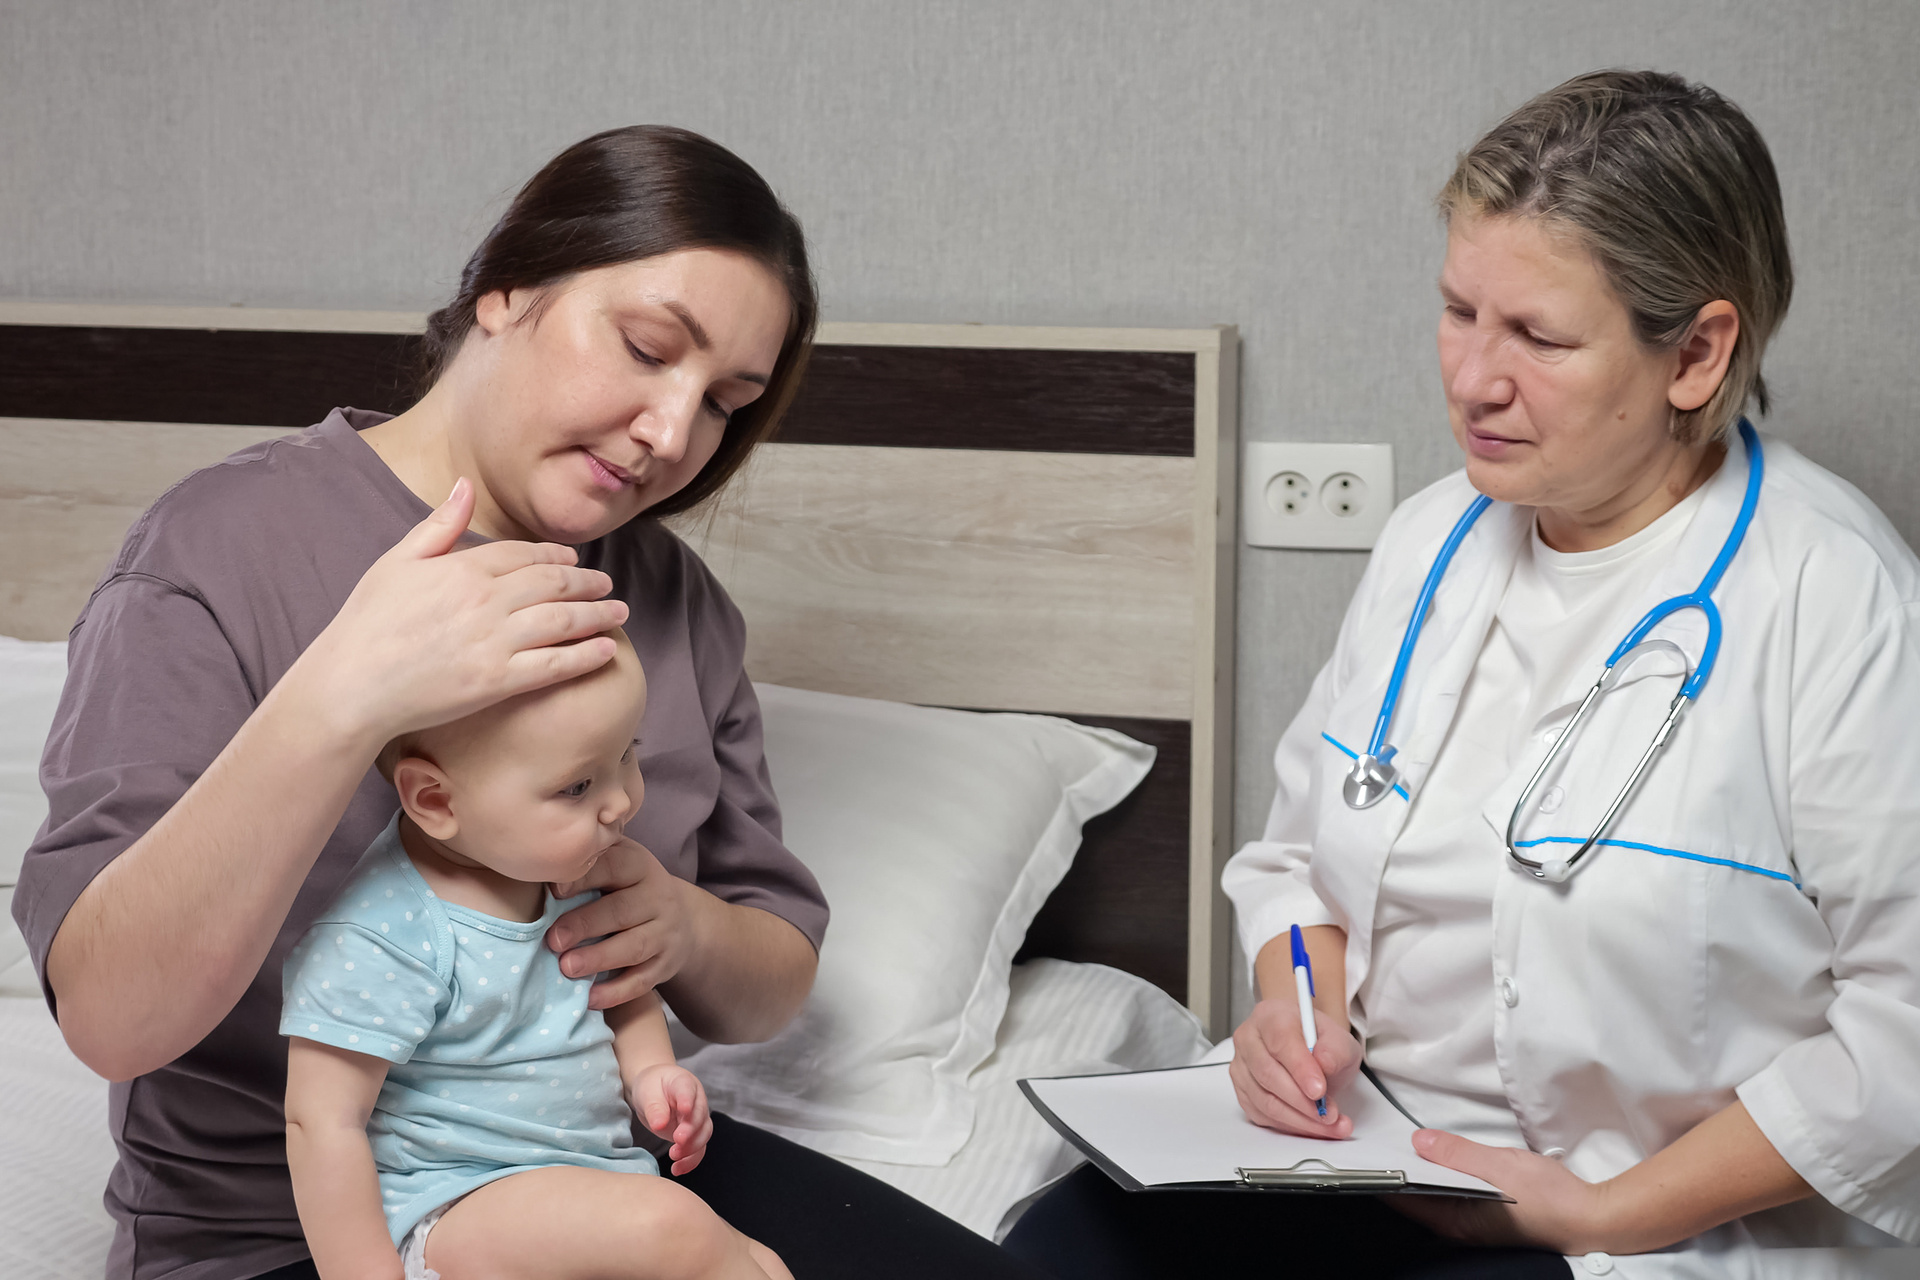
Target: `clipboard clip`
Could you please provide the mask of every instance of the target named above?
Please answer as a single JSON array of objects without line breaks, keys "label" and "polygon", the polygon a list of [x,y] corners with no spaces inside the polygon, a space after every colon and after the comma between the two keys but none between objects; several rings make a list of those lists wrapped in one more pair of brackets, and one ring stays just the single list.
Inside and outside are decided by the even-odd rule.
[{"label": "clipboard clip", "polygon": [[[1354,1190],[1402,1190],[1408,1185],[1405,1173],[1397,1170],[1349,1170],[1337,1168],[1318,1158],[1307,1158],[1285,1168],[1237,1168],[1238,1182],[1246,1187],[1337,1191]],[[1316,1170],[1306,1166],[1320,1166]]]}]

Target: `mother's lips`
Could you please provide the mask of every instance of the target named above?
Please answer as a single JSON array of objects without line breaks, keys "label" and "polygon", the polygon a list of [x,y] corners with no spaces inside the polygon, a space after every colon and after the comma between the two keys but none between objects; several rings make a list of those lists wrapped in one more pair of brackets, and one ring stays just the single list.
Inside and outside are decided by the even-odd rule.
[{"label": "mother's lips", "polygon": [[588,451],[584,451],[591,462],[613,479],[623,484],[630,484],[633,480],[632,474],[625,469],[611,463]]}]

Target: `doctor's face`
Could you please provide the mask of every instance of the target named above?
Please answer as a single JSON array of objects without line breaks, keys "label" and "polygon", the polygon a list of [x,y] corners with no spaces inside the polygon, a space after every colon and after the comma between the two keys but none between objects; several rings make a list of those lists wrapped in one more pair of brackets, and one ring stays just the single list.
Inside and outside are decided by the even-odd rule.
[{"label": "doctor's face", "polygon": [[1588,251],[1571,236],[1535,219],[1461,215],[1453,217],[1440,284],[1443,306],[1438,332],[1438,348],[1452,431],[1466,455],[1468,476],[1478,490],[1498,500],[1541,509],[1541,533],[1555,546],[1554,528],[1599,527],[1644,504],[1673,472],[1677,455],[1689,452],[1670,433],[1673,358],[1646,348],[1633,333],[1631,318]]}]

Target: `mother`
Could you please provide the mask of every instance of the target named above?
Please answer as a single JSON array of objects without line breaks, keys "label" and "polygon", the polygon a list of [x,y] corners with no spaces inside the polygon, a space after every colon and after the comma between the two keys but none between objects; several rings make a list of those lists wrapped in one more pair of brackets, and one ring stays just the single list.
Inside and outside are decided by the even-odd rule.
[{"label": "mother", "polygon": [[[1410,1111],[1432,1126],[1413,1140],[1420,1155],[1489,1180],[1513,1203],[1392,1197],[1411,1222],[1371,1204],[1220,1198],[1198,1209],[1125,1209],[1084,1174],[1019,1224],[1029,1257],[1076,1233],[1128,1259],[1184,1248],[1194,1272],[1230,1266],[1191,1244],[1374,1275],[1566,1276],[1568,1254],[1588,1273],[1633,1276],[1914,1275],[1920,1231],[1920,796],[1920,562],[1857,491],[1739,419],[1750,399],[1766,408],[1760,357],[1786,309],[1792,282],[1780,194],[1767,148],[1747,117],[1713,91],[1658,73],[1596,72],[1531,100],[1464,154],[1440,201],[1449,223],[1437,329],[1443,392],[1466,467],[1403,503],[1380,540],[1327,665],[1276,752],[1277,788],[1265,835],[1238,852],[1224,875],[1262,999],[1235,1035],[1232,1078],[1247,1116],[1275,1129],[1337,1140],[1352,1132],[1336,1101],[1322,1118],[1313,1101],[1350,1083],[1363,1058]],[[1717,664],[1645,780],[1615,816],[1607,811],[1676,698],[1676,653],[1703,664],[1713,647],[1700,609],[1672,615],[1582,728],[1571,717],[1617,644],[1662,600],[1709,590],[1723,620]],[[1316,970],[1318,1046],[1308,1053],[1295,1000],[1287,935],[1302,925]],[[1443,575],[1439,548],[1484,507]],[[1530,782],[1556,745],[1569,763]]]},{"label": "mother", "polygon": [[[620,853],[594,872],[607,895],[557,921],[549,939],[571,976],[618,970],[593,995],[602,1008],[657,986],[687,1026],[711,1041],[760,1040],[784,1026],[809,991],[828,909],[812,876],[782,847],[738,612],[699,561],[657,521],[714,493],[776,426],[802,374],[818,311],[800,228],[753,169],[708,140],[680,130],[635,126],[573,145],[529,181],[468,263],[456,298],[429,321],[430,389],[399,417],[342,408],[308,431],[245,450],[179,484],[138,521],[71,632],[69,678],[42,766],[51,817],[27,857],[14,903],[66,1040],[85,1063],[112,1080],[111,1122],[120,1154],[105,1199],[118,1224],[109,1276],[218,1280],[311,1274],[289,1187],[280,1111],[286,1054],[276,1029],[282,959],[397,807],[373,760],[393,737],[600,666],[613,650],[596,632],[624,624],[647,668],[652,694],[640,733],[648,797]],[[861,1174],[722,1117],[706,1164],[689,1181],[735,1225],[778,1250],[798,1274],[996,1275],[1015,1265],[954,1224]]]}]

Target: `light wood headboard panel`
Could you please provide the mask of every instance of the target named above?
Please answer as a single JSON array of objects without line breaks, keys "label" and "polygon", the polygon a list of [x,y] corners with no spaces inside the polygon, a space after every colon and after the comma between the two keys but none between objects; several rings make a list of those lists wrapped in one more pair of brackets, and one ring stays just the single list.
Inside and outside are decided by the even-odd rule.
[{"label": "light wood headboard panel", "polygon": [[[1161,762],[1136,797],[1089,827],[1081,858],[1030,933],[1029,951],[1121,965],[1179,993],[1216,1032],[1226,1024],[1227,909],[1217,887],[1229,835],[1237,345],[1232,329],[1180,331],[827,324],[790,422],[716,505],[676,523],[727,585],[749,622],[749,671],[759,680],[929,704],[1056,713],[1119,727],[1161,747]],[[334,403],[398,409],[420,315],[0,303],[0,625],[0,633],[47,639],[62,637],[131,521],[174,480],[255,440],[315,421]]]},{"label": "light wood headboard panel", "polygon": [[286,433],[286,428],[22,418],[0,418],[0,564],[0,633],[30,640],[63,640],[101,573],[112,559],[133,521],[176,480],[257,440]]},{"label": "light wood headboard panel", "polygon": [[1192,709],[1194,615],[1191,459],[775,443],[767,446],[713,511],[676,524],[751,616],[748,665],[757,679],[864,696],[966,707],[1014,708],[1057,713],[1189,719]]}]

